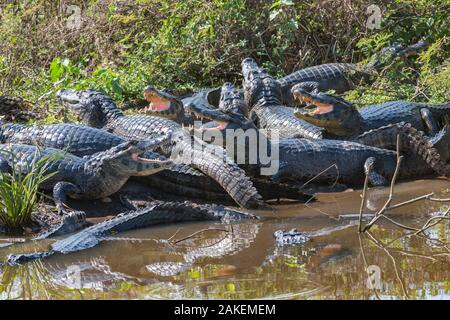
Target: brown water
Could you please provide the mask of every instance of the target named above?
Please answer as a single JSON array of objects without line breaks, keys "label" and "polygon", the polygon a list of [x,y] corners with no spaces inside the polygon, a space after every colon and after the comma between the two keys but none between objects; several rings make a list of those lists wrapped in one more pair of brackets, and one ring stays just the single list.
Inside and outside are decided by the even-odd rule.
[{"label": "brown water", "polygon": [[[236,223],[230,225],[215,223],[193,223],[162,226],[127,232],[111,238],[92,249],[68,255],[57,255],[45,260],[15,267],[9,266],[1,268],[0,299],[56,298],[97,299],[115,298],[146,299],[176,299],[181,298],[226,299],[249,298],[281,299],[450,299],[450,246],[445,244],[450,241],[449,222],[444,222],[436,225],[423,236],[413,236],[385,221],[381,221],[367,233],[359,235],[356,216],[359,212],[360,191],[320,195],[318,201],[307,204],[274,205],[274,211],[257,212],[263,219],[259,221]],[[422,201],[389,212],[396,221],[413,226],[421,226],[437,211],[445,209],[445,203]],[[396,186],[395,204],[432,191],[440,192],[441,196],[450,196],[445,190],[450,186],[449,181],[423,180]],[[312,234],[312,240],[304,245],[277,247],[273,235],[276,230],[294,228]],[[28,252],[45,248],[51,241],[18,244],[0,249],[0,261],[9,253],[20,251]],[[383,205],[389,189],[370,189],[367,213]],[[375,287],[368,285],[368,269],[378,271],[371,278]],[[209,229],[185,240],[183,238],[203,229]],[[7,244],[9,239],[0,239],[0,246]],[[164,240],[172,237],[171,243]]]}]

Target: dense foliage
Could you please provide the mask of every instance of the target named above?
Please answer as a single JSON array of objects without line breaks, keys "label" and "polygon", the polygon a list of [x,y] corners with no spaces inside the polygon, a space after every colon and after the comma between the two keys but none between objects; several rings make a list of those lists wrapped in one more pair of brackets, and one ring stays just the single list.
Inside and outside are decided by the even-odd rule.
[{"label": "dense foliage", "polygon": [[[383,77],[370,87],[362,88],[349,93],[348,97],[356,102],[364,103],[398,99],[409,99],[419,101],[437,101],[450,100],[450,21],[449,17],[450,7],[448,0],[367,1],[329,0],[314,1],[272,0],[183,0],[110,0],[72,1],[29,0],[0,2],[0,94],[21,95],[30,100],[43,104],[47,101],[54,103],[54,93],[61,87],[84,88],[88,87],[101,88],[120,101],[141,97],[141,88],[148,82],[180,92],[186,89],[220,85],[225,81],[241,83],[240,62],[244,57],[253,56],[276,77],[281,76],[303,67],[328,62],[357,62],[367,59],[387,44],[397,42],[408,44],[424,38],[433,45],[416,59],[398,60],[382,73]],[[381,9],[381,28],[369,30],[366,24],[371,15],[366,9],[375,2]]]}]

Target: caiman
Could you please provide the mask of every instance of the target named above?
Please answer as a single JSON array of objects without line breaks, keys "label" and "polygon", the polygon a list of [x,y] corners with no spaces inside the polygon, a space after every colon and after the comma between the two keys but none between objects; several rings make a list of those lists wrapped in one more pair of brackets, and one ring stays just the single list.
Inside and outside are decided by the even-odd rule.
[{"label": "caiman", "polygon": [[[243,100],[243,95],[242,91],[235,89],[231,83],[225,83],[221,88],[203,89],[186,98],[181,99],[165,90],[159,90],[150,85],[144,88],[144,96],[149,105],[143,111],[147,114],[168,118],[183,124],[192,125],[194,120],[212,119],[216,122],[207,124],[200,130],[220,130],[224,132],[228,129],[234,130],[239,129],[257,129],[252,121],[245,117],[247,109]],[[219,184],[211,178],[189,165],[181,164],[145,179],[151,185],[180,195],[198,199],[226,202],[230,201],[229,195],[223,193]],[[295,186],[282,183],[276,183],[253,176],[251,179],[256,188],[265,200],[278,199],[312,200],[311,194],[306,194]],[[208,142],[206,135],[201,138]],[[214,108],[218,104],[219,109]]]},{"label": "caiman", "polygon": [[28,254],[9,255],[7,264],[19,264],[38,259],[47,257],[56,253],[66,254],[94,247],[108,236],[115,235],[121,232],[166,223],[197,221],[225,221],[244,219],[256,219],[256,216],[227,208],[219,205],[200,205],[189,202],[170,202],[154,201],[147,208],[122,213],[110,219],[87,228],[79,232],[67,237],[53,243],[48,252],[40,252]]},{"label": "caiman", "polygon": [[88,90],[78,92],[71,90],[62,90],[57,93],[59,98],[81,117],[84,122],[90,126],[107,130],[123,138],[143,140],[171,133],[171,140],[160,148],[165,155],[169,155],[175,160],[190,164],[212,178],[220,184],[241,207],[260,207],[264,205],[261,197],[243,170],[226,157],[225,150],[214,147],[214,152],[197,142],[192,143],[191,137],[178,123],[171,120],[154,116],[134,115],[126,116],[119,110],[113,100],[100,92]]},{"label": "caiman", "polygon": [[128,141],[106,151],[97,153],[89,157],[81,158],[61,150],[52,148],[39,147],[21,144],[0,144],[0,169],[4,172],[19,171],[25,175],[33,169],[33,164],[43,161],[48,161],[45,165],[45,172],[53,175],[39,186],[42,190],[53,190],[53,198],[59,211],[65,213],[65,203],[68,197],[76,199],[101,199],[113,194],[119,190],[131,176],[139,176],[150,175],[174,165],[171,160],[149,159],[141,157],[144,152],[157,148],[169,138],[161,137],[150,141]]},{"label": "caiman", "polygon": [[[57,124],[30,126],[11,123],[6,123],[0,126],[0,143],[17,143],[62,149],[79,157],[88,156],[98,152],[105,151],[127,141],[125,139],[100,129],[74,124]],[[232,199],[215,180],[187,164],[178,164],[172,167],[146,177],[133,178],[169,194],[190,198],[201,199],[210,201],[232,203]],[[286,198],[298,200],[310,199],[295,187],[287,185],[273,183],[263,180],[252,178],[253,182],[265,200],[271,199]],[[148,158],[163,157],[155,153],[147,152],[143,155]]]},{"label": "caiman", "polygon": [[380,104],[366,106],[358,109],[351,103],[342,98],[314,90],[310,91],[300,86],[294,86],[292,90],[295,98],[300,101],[309,105],[303,109],[297,109],[294,113],[297,117],[325,129],[328,136],[333,138],[338,137],[342,137],[346,138],[364,133],[364,132],[394,123],[403,122],[410,123],[413,127],[426,133],[431,136],[437,133],[450,116],[450,102],[435,104],[419,103],[404,101],[393,101]]},{"label": "caiman", "polygon": [[258,128],[267,130],[269,132],[268,136],[272,137],[276,133],[279,139],[288,138],[300,138],[302,137],[314,139],[318,139],[322,138],[322,133],[321,129],[307,122],[297,118],[293,114],[293,109],[282,105],[282,96],[280,83],[275,80],[256,64],[255,60],[251,58],[247,58],[242,61],[242,71],[244,79],[243,83],[245,102],[249,110],[249,118],[252,119]]},{"label": "caiman", "polygon": [[283,104],[292,106],[296,103],[291,92],[292,87],[297,84],[305,82],[314,83],[314,87],[320,91],[335,90],[336,93],[342,93],[351,89],[361,82],[368,82],[372,74],[381,70],[397,57],[399,57],[411,55],[429,46],[425,41],[421,41],[405,48],[399,45],[395,45],[384,48],[380,54],[375,55],[368,64],[364,65],[349,63],[329,63],[310,67],[299,70],[277,80],[281,87]]}]

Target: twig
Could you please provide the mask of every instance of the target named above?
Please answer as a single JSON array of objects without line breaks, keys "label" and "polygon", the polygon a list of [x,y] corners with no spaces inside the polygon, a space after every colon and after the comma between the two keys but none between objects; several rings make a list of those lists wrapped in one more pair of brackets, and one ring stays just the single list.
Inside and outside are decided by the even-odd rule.
[{"label": "twig", "polygon": [[178,228],[174,234],[166,240],[168,241],[169,242],[178,234],[181,229],[182,228]]},{"label": "twig", "polygon": [[[369,269],[368,268],[368,264],[367,261],[365,254],[365,252],[363,242],[361,238],[361,237],[360,233],[358,236],[363,260],[365,266],[365,270]],[[376,289],[372,287],[372,289],[374,293],[378,300],[380,300],[380,298]]]},{"label": "twig", "polygon": [[[443,255],[447,253],[440,252],[436,254],[432,255],[428,255],[424,254],[416,253],[400,249],[394,248],[390,248],[390,247],[395,241],[414,234],[410,233],[409,234],[405,234],[392,241],[391,241],[386,244],[379,240],[378,241],[380,248],[389,249],[397,253],[408,256],[411,256],[423,258],[431,260],[434,262],[438,261],[438,259],[434,258],[434,256]],[[376,237],[375,236],[369,232],[368,233],[374,238]]]},{"label": "twig", "polygon": [[366,225],[363,231],[365,231],[369,230],[378,219],[382,217],[384,213],[390,205],[392,201],[394,192],[394,188],[396,180],[400,170],[401,163],[403,159],[403,156],[400,156],[400,135],[397,135],[396,148],[397,161],[395,170],[391,182],[389,196],[386,202],[382,208],[376,213],[374,218]]},{"label": "twig", "polygon": [[379,217],[381,218],[382,217],[389,221],[395,225],[401,228],[412,231],[418,231],[419,229],[412,227],[407,226],[399,223],[394,220],[391,218],[383,214]]},{"label": "twig", "polygon": [[[416,202],[424,199],[431,200],[433,199],[431,198],[430,197],[435,194],[433,193],[429,193],[406,201],[393,205],[387,208],[387,210],[390,210],[398,208],[402,206]],[[450,202],[450,199],[449,200]]]},{"label": "twig", "polygon": [[436,202],[450,202],[450,198],[429,198],[428,200]]},{"label": "twig", "polygon": [[321,176],[322,174],[326,172],[330,169],[334,167],[335,169],[336,167],[337,175],[337,176],[335,180],[331,186],[332,187],[336,185],[339,178],[339,169],[337,165],[335,164],[333,164],[331,165],[317,174],[313,177],[304,183],[300,188],[300,189],[304,187],[308,184],[313,181],[317,178]]}]

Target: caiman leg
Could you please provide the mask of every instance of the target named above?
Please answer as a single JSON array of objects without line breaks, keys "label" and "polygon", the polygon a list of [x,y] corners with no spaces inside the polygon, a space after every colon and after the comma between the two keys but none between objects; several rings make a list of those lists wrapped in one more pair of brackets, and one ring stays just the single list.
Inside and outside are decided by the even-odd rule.
[{"label": "caiman leg", "polygon": [[73,196],[81,193],[81,190],[75,185],[71,183],[67,182],[60,182],[56,183],[53,189],[53,196],[56,206],[58,210],[58,213],[62,214],[66,214],[67,212],[66,206],[67,196]]},{"label": "caiman leg", "polygon": [[[365,162],[364,167],[364,171],[366,175],[368,174],[369,183],[373,186],[387,186],[389,183],[387,179],[378,173],[374,170],[376,159],[373,157],[369,157]],[[373,167],[372,168],[369,173],[369,167]]]},{"label": "caiman leg", "polygon": [[426,108],[423,108],[420,110],[421,116],[428,130],[428,134],[430,135],[434,135],[438,133],[439,131],[437,123],[432,114],[430,110]]}]

